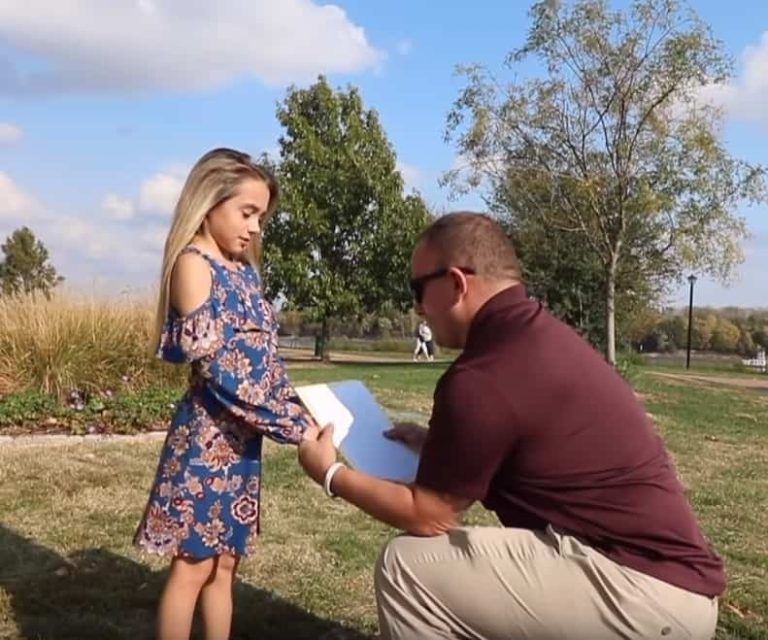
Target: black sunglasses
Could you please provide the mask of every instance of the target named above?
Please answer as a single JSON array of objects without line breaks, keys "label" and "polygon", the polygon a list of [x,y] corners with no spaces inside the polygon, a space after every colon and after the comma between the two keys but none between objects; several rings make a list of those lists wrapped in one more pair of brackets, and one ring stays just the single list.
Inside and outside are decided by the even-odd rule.
[{"label": "black sunglasses", "polygon": [[410,280],[410,287],[413,293],[416,303],[421,304],[425,286],[429,281],[443,277],[449,273],[454,268],[467,275],[475,275],[477,270],[467,267],[445,267],[417,277]]}]

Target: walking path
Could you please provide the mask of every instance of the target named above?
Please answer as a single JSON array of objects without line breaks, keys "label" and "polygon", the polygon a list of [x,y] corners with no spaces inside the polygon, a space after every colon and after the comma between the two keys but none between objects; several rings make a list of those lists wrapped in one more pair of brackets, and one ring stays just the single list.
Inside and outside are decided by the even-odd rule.
[{"label": "walking path", "polygon": [[685,382],[701,383],[746,388],[766,392],[768,392],[768,377],[764,376],[757,377],[727,376],[691,374],[687,373],[672,373],[657,371],[648,371],[655,376]]}]

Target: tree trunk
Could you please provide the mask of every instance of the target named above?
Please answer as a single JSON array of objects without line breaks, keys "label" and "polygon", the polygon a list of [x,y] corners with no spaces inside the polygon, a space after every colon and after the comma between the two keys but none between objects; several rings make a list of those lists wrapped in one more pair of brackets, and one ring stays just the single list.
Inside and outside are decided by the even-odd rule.
[{"label": "tree trunk", "polygon": [[330,358],[327,346],[329,337],[329,325],[327,316],[322,316],[321,329],[319,333],[315,332],[315,342],[314,357],[327,362]]},{"label": "tree trunk", "polygon": [[610,364],[615,366],[616,362],[616,350],[615,345],[616,341],[615,328],[615,299],[616,267],[616,262],[614,259],[608,267],[607,272],[605,298],[606,305],[605,312],[605,355],[607,360]]},{"label": "tree trunk", "polygon": [[321,333],[322,337],[321,352],[321,361],[330,361],[330,353],[328,348],[329,334],[329,328],[328,317],[324,315],[322,321],[322,326]]}]

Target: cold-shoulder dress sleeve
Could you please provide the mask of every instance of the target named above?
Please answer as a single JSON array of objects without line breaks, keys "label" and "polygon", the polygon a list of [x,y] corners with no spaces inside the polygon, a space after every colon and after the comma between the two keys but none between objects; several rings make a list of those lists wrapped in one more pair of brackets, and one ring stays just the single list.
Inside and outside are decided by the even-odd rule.
[{"label": "cold-shoulder dress sleeve", "polygon": [[174,363],[192,363],[206,357],[214,355],[225,346],[226,334],[223,315],[215,298],[211,296],[203,304],[186,316],[180,316],[172,310],[163,330],[157,355],[164,360]]},{"label": "cold-shoulder dress sleeve", "polygon": [[207,402],[216,404],[250,428],[280,443],[298,443],[311,421],[291,386],[277,350],[276,324],[271,309],[261,296],[258,280],[232,274],[231,278],[242,277],[243,282],[232,290],[221,286],[215,277],[210,299],[187,316],[171,316],[162,335],[159,356],[171,362],[192,364],[193,384],[201,387]]}]

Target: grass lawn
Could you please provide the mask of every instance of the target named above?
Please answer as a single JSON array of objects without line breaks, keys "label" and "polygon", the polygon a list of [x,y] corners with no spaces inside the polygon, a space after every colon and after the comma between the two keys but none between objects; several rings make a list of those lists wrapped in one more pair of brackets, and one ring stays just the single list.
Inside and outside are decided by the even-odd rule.
[{"label": "grass lawn", "polygon": [[[159,441],[128,443],[99,443],[0,447],[0,638],[92,638],[151,638],[156,603],[165,575],[166,561],[137,554],[129,544],[155,470]],[[394,532],[339,501],[331,501],[298,470],[294,449],[268,444],[265,455],[262,534],[256,554],[243,563],[237,588],[234,638],[331,640],[371,638],[377,630],[370,572],[380,547]],[[634,381],[666,439],[706,531],[728,562],[731,587],[722,602],[718,638],[768,639],[768,481],[768,392],[751,388],[725,387],[715,382],[670,379],[644,368]],[[445,364],[361,364],[292,366],[292,377],[297,384],[325,380],[355,378],[364,380],[396,418],[426,418],[431,405],[431,391]],[[486,524],[494,520],[475,507],[468,520]]]}]

